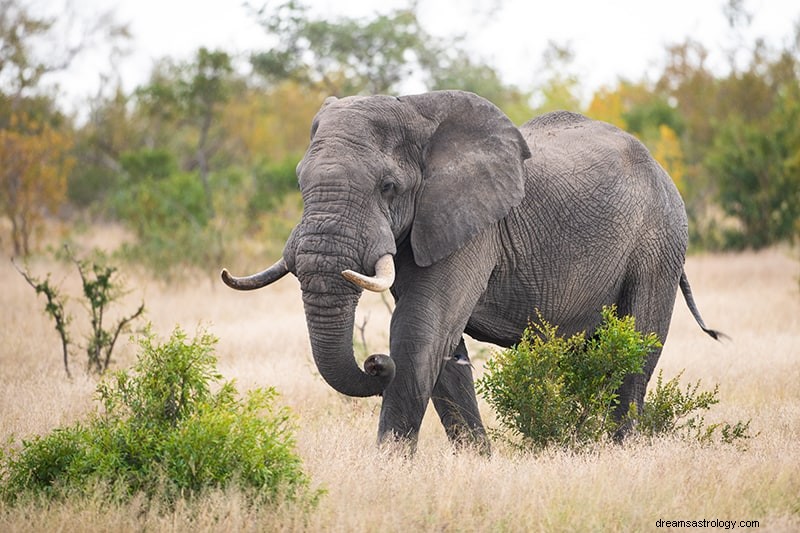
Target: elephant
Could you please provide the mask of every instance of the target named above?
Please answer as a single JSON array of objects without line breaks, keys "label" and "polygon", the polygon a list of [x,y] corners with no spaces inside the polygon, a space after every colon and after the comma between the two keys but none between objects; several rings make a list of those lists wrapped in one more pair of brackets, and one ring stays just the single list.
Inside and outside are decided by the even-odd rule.
[{"label": "elephant", "polygon": [[[469,443],[487,451],[489,444],[479,411],[464,335],[503,347],[515,345],[536,312],[565,335],[596,330],[603,306],[616,305],[619,315],[634,315],[638,330],[666,339],[678,286],[701,329],[716,339],[719,333],[706,327],[697,309],[684,268],[688,231],[686,208],[671,178],[638,140],[614,126],[564,110],[541,115],[518,127],[495,105],[474,93],[446,90],[398,97],[385,95],[327,98],[311,123],[310,145],[296,169],[303,202],[302,217],[288,238],[280,261],[258,273],[237,278],[223,268],[222,281],[237,290],[262,288],[292,272],[299,280],[313,358],[322,378],[339,393],[359,397],[382,395],[378,431],[378,443],[401,441],[415,449],[421,421],[431,399],[449,438],[455,443]],[[390,325],[389,354],[372,354],[360,370],[353,352],[354,313],[363,290],[390,291],[396,302]],[[647,384],[661,353],[660,347],[648,354],[642,373],[627,376],[618,392],[617,418],[626,413],[632,401],[641,408]]]}]

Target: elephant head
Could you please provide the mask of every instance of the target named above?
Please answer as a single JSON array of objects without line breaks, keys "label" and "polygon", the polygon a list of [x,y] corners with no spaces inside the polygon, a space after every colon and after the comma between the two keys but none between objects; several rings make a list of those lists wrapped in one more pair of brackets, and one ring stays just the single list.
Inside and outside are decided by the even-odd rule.
[{"label": "elephant head", "polygon": [[336,390],[350,396],[379,395],[395,376],[395,364],[387,355],[372,355],[359,370],[352,349],[354,314],[362,289],[381,291],[391,286],[394,278],[393,257],[401,247],[410,247],[416,265],[428,268],[455,251],[482,230],[505,216],[524,196],[524,162],[531,154],[520,132],[496,106],[474,94],[457,91],[441,91],[398,98],[387,96],[328,98],[312,122],[310,146],[296,169],[304,204],[302,218],[287,241],[282,259],[270,268],[248,277],[236,278],[223,271],[222,278],[232,288],[246,290],[262,287],[291,272],[299,278],[314,360],[322,377]]}]

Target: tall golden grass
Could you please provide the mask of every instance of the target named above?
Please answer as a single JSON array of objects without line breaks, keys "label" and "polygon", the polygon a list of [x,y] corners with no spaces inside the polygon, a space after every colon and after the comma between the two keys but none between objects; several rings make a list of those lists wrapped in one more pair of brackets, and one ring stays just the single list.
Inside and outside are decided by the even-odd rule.
[{"label": "tall golden grass", "polygon": [[[271,288],[251,293],[232,292],[206,275],[177,286],[167,286],[133,273],[124,280],[131,292],[116,310],[122,314],[144,299],[155,330],[166,337],[177,324],[189,332],[203,326],[218,337],[219,368],[226,378],[235,378],[239,389],[273,385],[296,415],[298,448],[315,487],[326,490],[317,507],[309,510],[287,504],[277,508],[249,508],[239,492],[220,492],[162,513],[139,500],[112,508],[93,500],[10,507],[0,503],[0,531],[652,531],[660,520],[721,520],[754,521],[765,531],[800,531],[800,263],[790,250],[775,249],[756,253],[691,256],[685,266],[705,321],[733,338],[719,344],[702,333],[678,295],[672,326],[659,366],[667,379],[684,369],[684,382],[702,379],[706,389],[720,384],[720,402],[706,420],[752,420],[753,437],[746,448],[717,444],[707,446],[671,439],[606,446],[581,454],[554,451],[535,456],[517,454],[497,442],[491,458],[453,452],[433,411],[423,423],[418,452],[411,460],[382,452],[375,444],[379,399],[347,400],[330,389],[316,373],[310,354],[298,285],[294,279],[284,279]],[[74,379],[67,381],[61,364],[59,339],[50,320],[42,314],[43,303],[7,261],[0,264],[0,443],[41,434],[77,420],[91,410],[96,379],[84,375],[81,356],[72,359]],[[357,317],[373,352],[386,350],[389,313],[377,296],[364,296]],[[50,273],[72,295],[79,290],[72,267],[40,258],[28,266],[36,274]],[[115,366],[131,364],[136,346],[125,342],[118,349]],[[477,374],[481,372],[488,348],[471,342]],[[491,426],[496,422],[486,403],[480,403],[485,421]]]}]

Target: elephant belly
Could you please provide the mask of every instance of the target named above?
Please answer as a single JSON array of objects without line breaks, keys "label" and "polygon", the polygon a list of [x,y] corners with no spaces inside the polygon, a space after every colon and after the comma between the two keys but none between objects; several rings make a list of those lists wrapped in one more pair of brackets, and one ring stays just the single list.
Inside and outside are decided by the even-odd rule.
[{"label": "elephant belly", "polygon": [[[497,273],[471,313],[465,332],[474,339],[507,347],[518,343],[526,327],[540,316],[546,321],[559,327],[560,334],[568,336],[581,331],[592,331],[600,324],[600,311],[604,305],[614,304],[618,302],[622,277],[613,276],[609,279],[599,273],[605,269],[588,269],[578,269],[573,273],[566,269],[559,275],[552,273],[543,277],[535,276],[531,278],[507,277]],[[602,261],[598,257],[596,265],[601,265]],[[597,275],[604,279],[594,279]]]},{"label": "elephant belly", "polygon": [[479,341],[492,343],[500,346],[507,347],[517,343],[520,338],[532,315],[535,317],[535,304],[524,297],[524,291],[518,289],[509,291],[505,295],[496,293],[486,293],[477,304],[470,317],[465,332],[471,337]]}]

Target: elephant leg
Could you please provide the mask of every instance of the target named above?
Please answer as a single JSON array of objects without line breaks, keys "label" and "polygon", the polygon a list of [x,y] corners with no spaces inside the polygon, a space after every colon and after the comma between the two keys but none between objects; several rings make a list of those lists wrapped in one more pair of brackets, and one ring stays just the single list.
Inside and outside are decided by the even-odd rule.
[{"label": "elephant leg", "polygon": [[[625,284],[618,307],[619,316],[631,315],[635,317],[637,330],[645,334],[655,333],[663,344],[668,332],[675,300],[680,270],[673,272],[659,270],[646,275],[631,276],[629,282]],[[614,419],[623,423],[615,435],[615,440],[621,441],[631,428],[632,421],[626,419],[632,403],[640,413],[643,408],[647,385],[659,360],[662,348],[655,348],[648,355],[644,364],[642,373],[627,375],[618,391],[619,403],[614,412]]]},{"label": "elephant leg", "polygon": [[433,391],[432,400],[449,439],[455,446],[473,446],[483,454],[490,455],[490,445],[478,409],[471,366],[465,344],[462,337],[452,357],[445,361]]},{"label": "elephant leg", "polygon": [[[397,275],[393,290],[396,294],[396,306],[392,316],[390,336],[390,354],[396,366],[395,377],[383,392],[383,396],[378,433],[379,441],[398,440],[415,443],[420,426],[428,405],[439,382],[438,390],[443,390],[442,400],[458,398],[456,403],[471,421],[466,427],[483,432],[482,425],[476,425],[477,410],[471,373],[451,367],[464,365],[445,364],[445,359],[450,359],[461,338],[473,309],[485,289],[494,265],[487,260],[477,261],[478,257],[484,256],[489,235],[475,237],[468,245],[432,266],[423,268],[416,265],[410,250],[401,251],[396,257]],[[471,390],[471,406],[463,397],[464,387]]]}]

